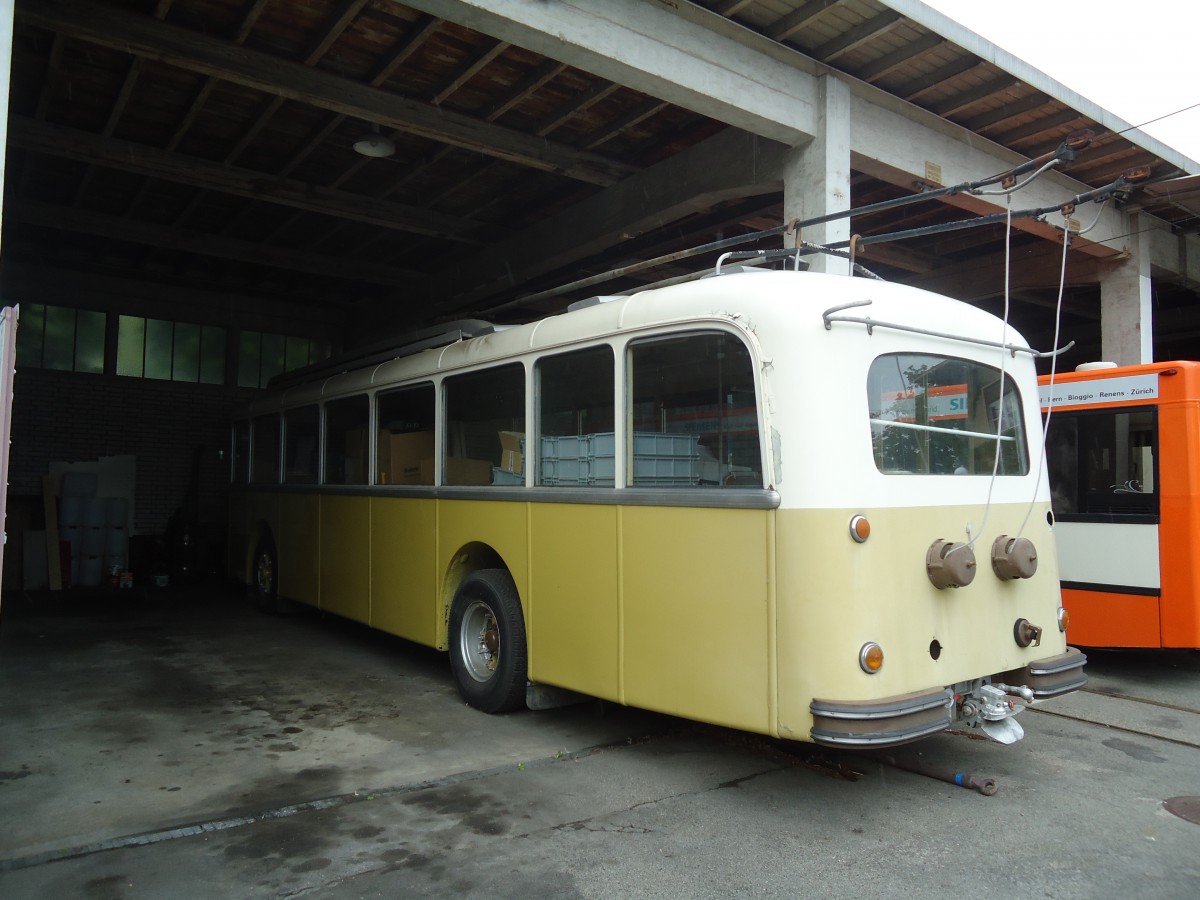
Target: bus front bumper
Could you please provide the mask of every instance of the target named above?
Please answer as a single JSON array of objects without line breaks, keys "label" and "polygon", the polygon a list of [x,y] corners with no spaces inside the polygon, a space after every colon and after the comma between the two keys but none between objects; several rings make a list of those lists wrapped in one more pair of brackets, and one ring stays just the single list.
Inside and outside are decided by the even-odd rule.
[{"label": "bus front bumper", "polygon": [[1074,647],[1068,647],[1064,653],[1031,662],[1023,668],[1004,673],[998,679],[1009,684],[1022,685],[1032,690],[1034,700],[1050,698],[1085,687],[1088,680],[1083,668],[1086,663],[1086,655]]},{"label": "bus front bumper", "polygon": [[[959,699],[987,699],[975,696],[982,690],[999,696],[1003,693],[1019,694],[1026,702],[1054,697],[1085,687],[1088,678],[1083,670],[1087,657],[1076,648],[1068,647],[1064,653],[1030,662],[1026,666],[965,685],[959,698],[949,687],[865,701],[839,701],[814,699],[809,707],[814,719],[810,738],[818,744],[843,747],[882,748],[903,744],[950,728],[955,722],[956,704]],[[982,715],[987,720],[1006,718],[1020,711],[1023,704],[1018,697],[1000,698],[1009,701],[1007,711]],[[976,726],[979,715],[973,715],[965,724]],[[1012,740],[1019,739],[1018,729]]]},{"label": "bus front bumper", "polygon": [[953,723],[954,697],[947,688],[867,701],[834,701],[814,699],[810,705],[814,721],[810,736],[814,742],[827,746],[881,748],[899,745],[945,730]]}]

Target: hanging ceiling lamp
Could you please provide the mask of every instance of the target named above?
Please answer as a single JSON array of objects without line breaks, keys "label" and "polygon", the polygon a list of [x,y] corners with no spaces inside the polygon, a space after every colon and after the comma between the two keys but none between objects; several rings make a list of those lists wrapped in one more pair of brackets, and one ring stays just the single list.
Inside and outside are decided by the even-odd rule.
[{"label": "hanging ceiling lamp", "polygon": [[392,156],[396,149],[395,144],[388,138],[380,133],[378,126],[374,125],[370,131],[355,141],[352,148],[360,155],[373,158],[384,158]]}]

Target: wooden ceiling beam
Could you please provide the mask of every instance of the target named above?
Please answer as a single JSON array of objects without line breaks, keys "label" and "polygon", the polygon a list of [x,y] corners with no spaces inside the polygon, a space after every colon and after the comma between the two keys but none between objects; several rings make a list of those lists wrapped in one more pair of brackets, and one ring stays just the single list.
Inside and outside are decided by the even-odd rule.
[{"label": "wooden ceiling beam", "polygon": [[9,123],[9,140],[12,145],[43,154],[96,163],[112,168],[188,185],[394,229],[473,243],[468,234],[480,226],[470,221],[371,197],[339,191],[254,171],[170,153],[157,148],[36,121],[22,117],[13,117]]},{"label": "wooden ceiling beam", "polygon": [[362,262],[279,248],[147,222],[27,200],[19,200],[5,205],[6,219],[13,222],[86,234],[167,250],[271,267],[352,282],[398,287],[408,286],[426,277],[418,273]]},{"label": "wooden ceiling beam", "polygon": [[602,186],[613,185],[635,170],[623,163],[403,97],[331,73],[142,16],[83,0],[39,0],[38,4],[21,5],[15,16],[27,24],[227,81],[277,96],[531,167]]}]

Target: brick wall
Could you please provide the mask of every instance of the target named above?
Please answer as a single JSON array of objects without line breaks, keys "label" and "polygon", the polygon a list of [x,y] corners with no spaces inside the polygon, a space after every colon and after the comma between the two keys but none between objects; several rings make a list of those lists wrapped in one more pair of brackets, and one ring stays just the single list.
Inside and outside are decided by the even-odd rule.
[{"label": "brick wall", "polygon": [[[41,496],[41,480],[51,461],[91,461],[103,456],[130,454],[136,457],[136,496],[131,525],[134,533],[162,534],[184,498],[191,480],[195,448],[204,445],[199,472],[199,522],[207,529],[224,529],[227,512],[229,422],[232,410],[257,392],[218,386],[41,370],[18,370],[15,376],[9,482],[9,498]],[[218,450],[226,451],[224,461],[218,459]]]}]

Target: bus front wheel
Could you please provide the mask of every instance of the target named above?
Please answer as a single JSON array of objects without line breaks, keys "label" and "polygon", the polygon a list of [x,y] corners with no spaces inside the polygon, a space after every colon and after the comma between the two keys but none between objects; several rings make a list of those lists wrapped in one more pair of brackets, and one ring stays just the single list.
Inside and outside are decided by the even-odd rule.
[{"label": "bus front wheel", "polygon": [[450,661],[453,675],[461,695],[471,706],[489,713],[507,712],[524,707],[527,678],[527,645],[522,611],[516,588],[509,573],[502,569],[483,569],[468,576],[459,587],[452,602],[449,623]]},{"label": "bus front wheel", "polygon": [[255,606],[263,612],[279,612],[276,555],[273,546],[267,542],[262,542],[255,551],[253,572],[254,580],[253,586]]}]

